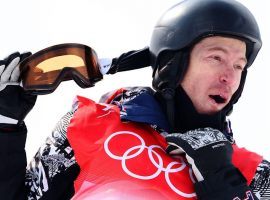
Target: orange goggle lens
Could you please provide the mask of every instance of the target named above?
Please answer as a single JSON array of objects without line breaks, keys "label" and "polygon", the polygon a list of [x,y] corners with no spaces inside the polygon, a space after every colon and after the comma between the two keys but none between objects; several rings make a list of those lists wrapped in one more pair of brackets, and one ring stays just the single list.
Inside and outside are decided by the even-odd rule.
[{"label": "orange goggle lens", "polygon": [[53,92],[62,81],[73,80],[80,86],[84,88],[93,86],[95,82],[99,81],[103,77],[99,70],[98,57],[93,49],[85,45],[72,43],[67,44],[62,44],[49,47],[38,52],[27,58],[20,63],[21,78],[24,89],[37,94],[45,94]]}]

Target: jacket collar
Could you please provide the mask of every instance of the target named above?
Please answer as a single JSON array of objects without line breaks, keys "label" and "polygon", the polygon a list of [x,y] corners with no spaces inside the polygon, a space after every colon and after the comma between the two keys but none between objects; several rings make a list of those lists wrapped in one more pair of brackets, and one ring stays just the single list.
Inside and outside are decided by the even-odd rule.
[{"label": "jacket collar", "polygon": [[[122,121],[130,121],[134,122],[145,123],[153,125],[159,129],[166,131],[164,132],[169,132],[169,123],[162,107],[162,103],[157,100],[157,96],[151,88],[147,87],[132,87],[130,88],[125,88],[126,90],[121,94],[121,98],[117,98],[117,100],[112,102],[117,105],[120,109],[120,117]],[[229,140],[233,142],[233,134],[231,128],[230,121],[223,118],[222,121],[222,131],[226,136]],[[200,122],[200,119],[196,120],[200,123],[196,124],[201,126],[203,122],[204,123],[211,127],[213,126],[209,124],[208,125],[208,121],[212,121],[211,116],[207,121]],[[183,132],[185,130],[180,130],[178,126],[178,130],[175,131],[179,132]],[[182,120],[184,119],[177,115],[178,120]],[[181,106],[180,111],[176,105],[177,112],[181,112]],[[186,123],[185,120],[180,123]],[[218,121],[222,120],[218,117]],[[193,127],[187,127],[191,129]],[[218,127],[213,127],[218,129]]]},{"label": "jacket collar", "polygon": [[147,87],[136,87],[123,93],[121,100],[120,106],[120,114],[121,120],[126,121],[124,120],[129,121],[147,123],[151,125],[155,125],[164,130],[167,131],[169,130],[169,125],[165,115],[164,114],[159,104],[155,98],[154,96],[154,92],[151,88]]}]

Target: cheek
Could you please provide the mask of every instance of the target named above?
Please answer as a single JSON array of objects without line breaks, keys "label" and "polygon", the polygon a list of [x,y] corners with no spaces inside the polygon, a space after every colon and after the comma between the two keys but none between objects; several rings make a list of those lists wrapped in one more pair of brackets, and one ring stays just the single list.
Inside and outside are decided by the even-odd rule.
[{"label": "cheek", "polygon": [[233,93],[236,92],[237,89],[239,88],[241,80],[242,75],[238,75],[238,76],[235,82],[233,89]]},{"label": "cheek", "polygon": [[207,78],[202,76],[198,76],[198,75],[194,73],[191,75],[189,75],[184,78],[181,84],[182,87],[190,98],[194,97],[195,96],[201,96],[200,92],[201,93],[205,91],[206,82]]}]

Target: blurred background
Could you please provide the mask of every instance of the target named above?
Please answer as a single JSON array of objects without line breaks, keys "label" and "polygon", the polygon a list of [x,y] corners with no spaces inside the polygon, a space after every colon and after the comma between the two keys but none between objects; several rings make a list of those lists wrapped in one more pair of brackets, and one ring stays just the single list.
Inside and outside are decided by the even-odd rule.
[{"label": "blurred background", "polygon": [[[30,51],[34,53],[44,48],[57,44],[71,42],[85,44],[94,48],[100,57],[117,57],[122,53],[135,49],[140,49],[149,45],[153,27],[163,12],[173,5],[179,2],[179,0],[103,0],[23,0],[10,0],[1,2],[0,22],[1,20],[0,53],[1,59],[15,51]],[[270,160],[270,132],[269,128],[270,98],[269,92],[270,88],[270,70],[269,63],[270,43],[269,8],[264,0],[239,0],[253,12],[260,27],[263,42],[263,46],[256,60],[249,71],[244,91],[238,103],[234,106],[234,110],[230,117],[235,137],[238,145],[263,155],[266,159]],[[103,81],[97,83],[95,87],[83,90],[72,81],[62,83],[54,93],[49,95],[39,96],[36,105],[25,120],[28,128],[28,137],[26,147],[28,159],[32,158],[40,145],[45,142],[46,137],[50,134],[56,123],[71,107],[73,99],[77,95],[85,96],[97,101],[103,93],[125,86],[151,86],[151,67],[143,69],[105,76]]]}]

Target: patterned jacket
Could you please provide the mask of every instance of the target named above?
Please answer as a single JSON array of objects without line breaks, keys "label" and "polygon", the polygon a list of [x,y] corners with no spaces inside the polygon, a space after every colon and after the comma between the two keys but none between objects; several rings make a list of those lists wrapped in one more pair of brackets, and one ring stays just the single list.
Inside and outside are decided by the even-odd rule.
[{"label": "patterned jacket", "polygon": [[[183,157],[172,158],[165,154],[166,143],[163,136],[167,134],[168,124],[164,115],[153,96],[153,91],[148,88],[133,88],[131,89],[121,89],[115,92],[108,94],[101,99],[101,103],[97,104],[86,98],[78,97],[72,108],[58,123],[52,133],[41,147],[27,167],[25,179],[25,188],[18,189],[25,198],[32,199],[77,199],[82,199],[89,195],[86,199],[100,199],[118,195],[122,199],[136,197],[132,199],[147,199],[151,198],[160,199],[196,199],[193,187],[194,178]],[[270,163],[256,154],[240,148],[233,144],[235,153],[232,161],[240,170],[246,178],[251,189],[261,199],[270,199],[270,185],[269,181]],[[121,138],[121,135],[128,135],[127,139],[119,143],[113,143],[116,138]],[[232,135],[224,134],[234,143]],[[186,180],[179,184],[173,180]],[[0,134],[0,143],[4,142]],[[10,195],[14,191],[10,188]],[[117,121],[118,125],[112,126]],[[243,159],[248,165],[244,164]],[[145,154],[148,160],[143,156]]]}]

